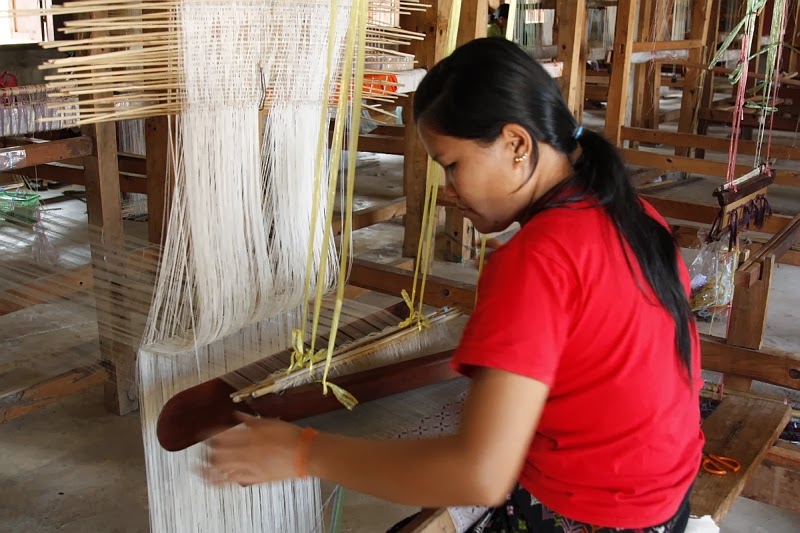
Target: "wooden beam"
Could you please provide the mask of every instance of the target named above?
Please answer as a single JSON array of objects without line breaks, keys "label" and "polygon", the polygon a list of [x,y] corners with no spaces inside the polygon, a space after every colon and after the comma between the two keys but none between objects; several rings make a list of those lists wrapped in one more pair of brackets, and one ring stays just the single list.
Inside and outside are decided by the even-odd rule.
[{"label": "wooden beam", "polygon": [[[720,177],[726,177],[728,163],[708,160],[702,160],[689,157],[647,151],[641,150],[621,149],[621,154],[626,162],[633,165],[658,168],[668,170],[685,172],[690,174]],[[777,169],[774,183],[782,185],[800,186],[800,173],[796,172]],[[753,166],[741,165],[736,165],[736,176],[742,176],[753,170]]]},{"label": "wooden beam", "polygon": [[625,124],[628,105],[631,57],[636,18],[636,0],[619,0],[617,8],[616,32],[614,42],[612,72],[608,93],[610,97],[607,103],[605,125],[605,136],[616,146],[621,146],[621,129]]},{"label": "wooden beam", "polygon": [[[723,110],[713,109],[705,109],[700,111],[699,116],[704,119],[712,123],[728,125],[732,124],[732,112]],[[771,125],[773,130],[789,132],[795,132],[797,128],[798,119],[780,116],[776,116],[771,119]],[[740,124],[744,127],[757,128],[759,125],[759,116],[747,113],[745,113]]]},{"label": "wooden beam", "polygon": [[[355,231],[382,222],[389,221],[406,213],[406,202],[405,198],[400,198],[390,202],[373,206],[359,210],[353,213],[352,230]],[[340,215],[333,222],[333,230],[335,235],[341,235],[342,227],[342,220]]]},{"label": "wooden beam", "polygon": [[3,167],[4,172],[14,171],[47,163],[73,159],[83,157],[92,153],[92,141],[91,137],[84,135],[79,137],[70,138],[38,143],[34,143],[4,148],[1,152],[12,154],[13,158],[9,158],[10,164]]},{"label": "wooden beam", "polygon": [[358,152],[369,152],[385,154],[403,155],[405,147],[404,140],[404,136],[396,136],[369,134],[361,134],[358,140]]},{"label": "wooden beam", "polygon": [[103,383],[107,380],[108,376],[106,369],[101,364],[89,367],[77,368],[35,385],[7,396],[0,398],[0,425],[16,418],[43,408],[65,397]]},{"label": "wooden beam", "polygon": [[723,338],[707,335],[701,335],[702,355],[702,368],[712,371],[743,376],[774,385],[800,390],[800,354],[796,354],[767,348],[757,350],[731,345]]},{"label": "wooden beam", "polygon": [[[689,202],[668,198],[642,194],[641,197],[651,203],[662,216],[669,218],[696,222],[711,225],[719,211],[719,207],[711,205]],[[766,219],[764,226],[760,231],[764,233],[774,234],[778,232],[790,222],[793,218],[783,215],[776,215],[774,214]]]},{"label": "wooden beam", "polygon": [[[642,41],[633,42],[631,47],[632,53],[669,51],[692,50],[704,48],[704,40],[696,38],[695,39],[668,41],[660,41],[656,42]],[[641,2],[640,8],[646,5]]]},{"label": "wooden beam", "polygon": [[[390,266],[381,265],[364,260],[354,259],[349,278],[349,284],[382,293],[400,295],[402,290],[407,290],[411,294],[414,273],[410,271]],[[427,275],[424,303],[438,307],[457,306],[468,312],[472,311],[475,301],[475,288],[473,284],[459,282],[436,276]]]}]

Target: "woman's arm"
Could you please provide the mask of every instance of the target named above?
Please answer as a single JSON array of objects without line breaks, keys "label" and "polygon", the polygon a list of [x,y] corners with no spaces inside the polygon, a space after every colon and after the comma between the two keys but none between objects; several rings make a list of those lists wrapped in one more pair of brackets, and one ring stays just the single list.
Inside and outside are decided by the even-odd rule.
[{"label": "woman's arm", "polygon": [[[480,368],[474,372],[458,433],[452,436],[415,440],[374,440],[339,436],[325,433],[318,435],[309,448],[308,474],[396,503],[426,507],[470,505],[495,505],[501,503],[513,487],[526,455],[548,393],[548,387],[536,380],[499,370]],[[250,418],[244,431],[236,428],[211,440],[210,467],[206,472],[212,481],[252,484],[295,477],[294,464],[300,429],[294,425],[276,421]]]}]

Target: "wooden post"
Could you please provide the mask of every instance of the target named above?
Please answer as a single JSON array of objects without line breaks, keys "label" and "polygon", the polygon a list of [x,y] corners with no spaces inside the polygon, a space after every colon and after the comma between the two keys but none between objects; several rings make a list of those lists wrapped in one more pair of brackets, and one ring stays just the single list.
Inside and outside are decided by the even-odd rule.
[{"label": "wooden post", "polygon": [[[407,205],[404,223],[405,228],[402,252],[404,257],[416,257],[418,242],[421,235],[428,156],[420,142],[416,132],[416,126],[413,121],[412,111],[414,98],[412,93],[405,101],[403,107],[403,119],[405,127],[404,177],[403,182]],[[414,55],[419,68],[429,69],[442,58],[451,0],[430,0],[428,8],[423,11],[412,11],[408,14],[401,16],[401,27],[406,30],[423,33],[426,37],[420,41],[412,40],[408,51]]]},{"label": "wooden post", "polygon": [[[469,220],[464,217],[458,209],[445,207],[445,228],[444,257],[445,261],[461,263],[474,257],[473,248],[475,231]],[[485,37],[487,33],[487,25],[486,16],[488,9],[488,0],[462,0],[457,39],[457,47],[480,37]]]},{"label": "wooden post", "polygon": [[145,118],[145,122],[147,207],[148,213],[148,237],[151,242],[161,244],[163,240],[163,234],[168,216],[174,177],[171,168],[168,155],[169,119],[165,116]]},{"label": "wooden post", "polygon": [[[123,261],[123,229],[121,212],[120,185],[117,152],[116,125],[110,122],[83,127],[83,134],[94,139],[93,153],[83,158],[89,226],[102,229],[101,243],[91,239],[93,278],[105,280],[95,290],[107,290],[111,276],[104,271],[104,265],[113,264]],[[126,414],[138,408],[138,392],[136,384],[136,355],[133,348],[116,341],[114,333],[105,317],[115,315],[114,322],[120,324],[120,309],[125,309],[122,303],[113,310],[110,302],[125,296],[117,293],[98,299],[97,311],[101,357],[109,369],[109,379],[105,385],[105,401],[107,409],[119,415]]]},{"label": "wooden post", "polygon": [[[108,371],[109,377],[105,384],[105,405],[108,410],[121,416],[138,408],[138,391],[136,379],[136,352],[132,347],[120,342],[115,329],[129,330],[129,322],[124,303],[124,294],[114,291],[114,272],[123,272],[125,262],[117,136],[114,121],[81,127],[82,133],[94,140],[92,154],[83,158],[84,173],[88,220],[89,226],[100,230],[100,241],[90,233],[93,284],[96,292],[105,291],[97,301],[96,308],[101,360]],[[108,12],[93,12],[91,18],[103,18]],[[96,32],[91,35],[99,38],[108,32]],[[91,53],[104,53],[108,49],[97,49]]]},{"label": "wooden post", "polygon": [[[633,127],[645,127],[645,116],[650,116],[653,108],[658,102],[652,94],[651,85],[648,81],[648,75],[652,67],[654,80],[658,80],[660,86],[660,77],[661,63],[654,61],[643,62],[634,66],[634,89],[633,94],[640,97],[634,98],[631,121]],[[652,32],[655,10],[657,4],[655,0],[641,0],[639,10],[639,20],[637,42],[661,41],[662,35],[653,35]],[[636,148],[638,143],[632,142],[630,148]]]},{"label": "wooden post", "polygon": [[[701,98],[701,91],[705,77],[706,69],[687,66],[678,128],[679,132],[692,134],[697,132]],[[711,14],[712,0],[697,0],[692,4],[690,40],[701,40],[706,44]],[[690,50],[688,56],[688,63],[695,65],[699,64],[706,65],[709,58],[707,46]],[[674,154],[681,156],[688,156],[691,149],[678,147]]]},{"label": "wooden post", "polygon": [[621,131],[625,123],[629,92],[629,87],[632,45],[634,36],[634,27],[636,20],[636,14],[637,0],[619,0],[617,7],[617,17],[612,62],[611,78],[609,84],[605,129],[605,134],[609,141],[616,146],[621,146],[622,140]]},{"label": "wooden post", "polygon": [[[763,341],[771,280],[775,259],[775,255],[769,255],[763,260],[761,274],[761,278],[751,286],[741,285],[735,287],[728,325],[727,340],[728,344],[756,350],[760,350]],[[724,374],[724,382],[727,387],[742,390],[750,390],[752,383],[752,379],[747,377],[729,374]]]},{"label": "wooden post", "polygon": [[586,0],[574,0],[569,2],[562,3],[558,9],[558,23],[557,60],[563,63],[563,71],[559,83],[570,110],[579,122],[582,116],[585,83],[584,79],[586,67],[586,35],[587,15]]},{"label": "wooden post", "polygon": [[[708,59],[710,60],[716,52],[717,43],[721,18],[723,0],[711,0],[712,4],[712,9],[711,22],[707,32],[706,41],[706,48],[708,51]],[[705,81],[700,102],[701,107],[707,109],[712,109],[714,99],[715,85],[715,72],[711,71],[706,73]],[[706,135],[708,130],[709,123],[708,119],[698,118],[697,134],[702,135]],[[705,149],[699,148],[695,150],[695,156],[702,159],[705,155]]]}]

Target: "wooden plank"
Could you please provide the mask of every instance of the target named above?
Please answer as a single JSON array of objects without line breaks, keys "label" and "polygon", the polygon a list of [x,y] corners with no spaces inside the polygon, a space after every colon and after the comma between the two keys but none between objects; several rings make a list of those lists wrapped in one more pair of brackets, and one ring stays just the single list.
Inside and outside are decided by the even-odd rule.
[{"label": "wooden plank", "polygon": [[[632,53],[669,51],[692,50],[704,48],[704,40],[699,38],[693,38],[695,39],[668,41],[660,41],[656,42],[642,41],[633,42],[631,48]],[[640,7],[646,4],[640,3]],[[645,27],[649,28],[649,25]]]},{"label": "wooden plank", "polygon": [[586,70],[586,21],[587,17],[586,0],[576,0],[571,2],[563,3],[558,11],[558,29],[557,60],[563,63],[562,75],[559,81],[562,92],[569,108],[579,122],[584,98],[584,85],[581,81],[581,72]]},{"label": "wooden plank", "polygon": [[102,384],[107,380],[108,374],[103,366],[97,365],[90,367],[77,368],[13,394],[0,398],[0,424],[43,408],[65,397],[87,389],[93,386]]},{"label": "wooden plank", "polygon": [[7,172],[52,162],[67,160],[86,156],[92,153],[92,139],[88,136],[84,135],[79,137],[70,138],[3,148],[2,152],[19,152],[19,160],[3,170]]},{"label": "wooden plank", "polygon": [[691,511],[693,515],[702,516],[709,515],[719,524],[742,490],[790,419],[791,409],[783,403],[771,400],[730,395],[724,398],[720,405],[703,423],[703,432],[706,438],[705,453],[721,455],[731,457],[740,462],[742,466],[741,471],[721,476],[713,475],[701,470],[695,482],[691,499]]},{"label": "wooden plank", "polygon": [[[702,90],[706,73],[705,69],[697,68],[687,68],[686,73],[678,129],[682,133],[697,133]],[[701,47],[690,49],[688,56],[689,62],[707,64],[708,52],[705,46],[710,24],[712,0],[699,0],[692,3],[690,39],[702,43]],[[677,148],[675,154],[681,156],[691,155],[690,149]]]},{"label": "wooden plank", "polygon": [[800,389],[800,355],[767,348],[758,350],[735,346],[730,344],[723,338],[707,335],[701,335],[702,357],[702,367],[707,370],[718,372],[743,376],[770,384],[796,389]]},{"label": "wooden plank", "polygon": [[[725,178],[727,174],[727,163],[723,162],[696,159],[696,158],[638,150],[626,149],[620,149],[624,160],[629,164],[685,172],[692,174],[712,176]],[[777,168],[774,183],[782,185],[800,186],[800,173],[792,171],[785,171]],[[738,164],[736,168],[736,176],[742,176],[753,170],[752,166]]]},{"label": "wooden plank", "polygon": [[[718,206],[696,203],[644,194],[639,195],[651,204],[656,208],[662,216],[669,218],[703,223],[708,225],[712,224],[719,211]],[[770,234],[774,234],[780,231],[793,219],[788,216],[774,214],[766,219],[763,228],[759,231]]]},{"label": "wooden plank", "polygon": [[613,52],[613,61],[611,79],[608,92],[609,97],[606,110],[605,127],[605,136],[616,146],[621,146],[621,129],[625,124],[626,115],[628,106],[631,57],[636,18],[636,0],[619,0],[617,8],[616,29]]}]

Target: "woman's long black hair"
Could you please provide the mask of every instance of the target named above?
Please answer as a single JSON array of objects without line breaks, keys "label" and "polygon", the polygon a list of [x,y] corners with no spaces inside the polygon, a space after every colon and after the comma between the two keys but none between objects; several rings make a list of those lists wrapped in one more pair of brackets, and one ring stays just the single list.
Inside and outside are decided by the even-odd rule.
[{"label": "woman's long black hair", "polygon": [[[627,170],[616,148],[601,135],[588,130],[579,131],[579,125],[568,108],[555,81],[540,64],[514,43],[501,38],[484,38],[469,42],[432,68],[419,85],[414,98],[414,116],[416,123],[424,118],[426,126],[442,134],[458,138],[494,142],[506,124],[515,123],[525,127],[534,140],[534,157],[538,161],[537,142],[542,142],[567,155],[572,154],[580,145],[582,152],[575,164],[573,177],[559,184],[531,207],[528,218],[546,209],[568,204],[589,194],[598,200],[635,256],[646,280],[675,322],[675,342],[680,359],[691,377],[690,306],[678,272],[678,248],[669,230],[646,213],[631,184]],[[581,192],[564,200],[554,200],[567,188],[576,188]]]}]

